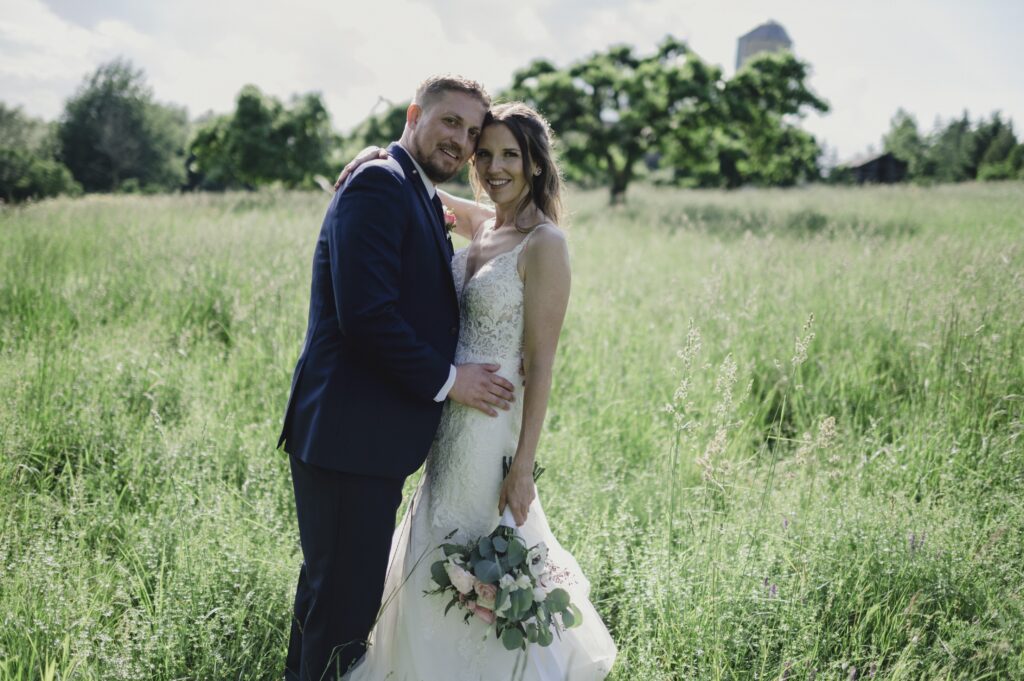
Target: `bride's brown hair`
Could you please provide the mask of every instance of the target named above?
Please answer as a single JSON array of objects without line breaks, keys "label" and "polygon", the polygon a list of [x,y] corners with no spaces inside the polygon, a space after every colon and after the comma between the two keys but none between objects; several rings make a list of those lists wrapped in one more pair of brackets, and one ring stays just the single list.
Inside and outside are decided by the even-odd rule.
[{"label": "bride's brown hair", "polygon": [[[497,105],[488,111],[481,130],[495,124],[505,125],[516,140],[521,150],[524,176],[528,179],[530,190],[517,208],[517,215],[532,203],[556,224],[560,223],[563,211],[561,197],[563,182],[553,151],[553,134],[547,121],[542,115],[522,102],[509,102]],[[470,173],[470,181],[478,200],[483,189],[475,173]]]}]

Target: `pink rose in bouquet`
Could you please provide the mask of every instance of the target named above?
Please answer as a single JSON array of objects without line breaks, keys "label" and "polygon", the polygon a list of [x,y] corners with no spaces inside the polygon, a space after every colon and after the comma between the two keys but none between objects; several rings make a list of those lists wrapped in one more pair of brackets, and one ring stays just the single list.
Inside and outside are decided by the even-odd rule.
[{"label": "pink rose in bouquet", "polygon": [[496,620],[496,616],[492,609],[481,606],[477,602],[467,599],[466,604],[467,609],[487,624],[493,624]]},{"label": "pink rose in bouquet", "polygon": [[490,610],[494,610],[496,599],[499,591],[495,585],[483,583],[478,580],[474,585],[474,589],[477,595],[476,602],[478,606],[482,606]]}]

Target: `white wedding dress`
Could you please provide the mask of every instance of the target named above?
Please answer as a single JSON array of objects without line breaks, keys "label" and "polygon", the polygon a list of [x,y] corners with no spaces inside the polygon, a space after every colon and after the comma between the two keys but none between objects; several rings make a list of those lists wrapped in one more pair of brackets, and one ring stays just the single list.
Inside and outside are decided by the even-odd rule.
[{"label": "white wedding dress", "polygon": [[502,458],[515,454],[522,416],[522,387],[518,376],[523,342],[523,284],[517,270],[517,258],[529,238],[487,262],[465,283],[467,249],[458,250],[451,263],[460,305],[461,330],[455,363],[500,363],[499,373],[517,386],[512,408],[493,418],[449,400],[427,459],[425,473],[394,536],[382,610],[363,659],[344,677],[346,681],[506,681],[600,681],[608,674],[618,650],[589,599],[589,584],[575,559],[562,548],[550,530],[539,499],[531,505],[526,523],[519,529],[528,547],[542,541],[549,547],[549,563],[554,565],[550,581],[567,590],[583,614],[582,625],[561,633],[548,648],[530,644],[526,653],[506,650],[487,624],[475,617],[464,623],[465,610],[456,607],[444,615],[447,598],[423,593],[435,587],[430,578],[430,564],[444,556],[438,547],[453,530],[457,530],[452,541],[466,541],[491,532],[499,522],[497,504],[502,478]]}]

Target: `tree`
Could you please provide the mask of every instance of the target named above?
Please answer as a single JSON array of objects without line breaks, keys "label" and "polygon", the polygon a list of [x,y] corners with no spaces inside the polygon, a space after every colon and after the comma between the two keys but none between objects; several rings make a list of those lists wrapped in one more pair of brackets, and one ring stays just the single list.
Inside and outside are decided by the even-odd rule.
[{"label": "tree", "polygon": [[185,109],[156,103],[141,70],[136,69],[127,61],[119,59],[100,66],[84,83],[67,103],[59,127],[60,153],[64,162],[87,191],[112,191],[120,189],[127,180],[145,188],[171,189],[180,185],[184,175],[183,152],[187,126]]},{"label": "tree", "polygon": [[927,145],[926,141],[919,132],[917,121],[913,115],[900,108],[891,120],[889,132],[883,137],[883,148],[908,164],[907,168],[908,172],[907,179],[913,179],[922,175],[925,168],[925,160],[927,152]]},{"label": "tree", "polygon": [[[545,114],[561,139],[561,155],[569,178],[584,181],[604,180],[608,187],[612,204],[622,201],[628,186],[635,176],[637,163],[648,154],[663,152],[670,137],[689,135],[687,122],[714,113],[713,93],[720,76],[719,70],[704,63],[681,42],[668,36],[652,55],[640,57],[628,46],[615,46],[561,70],[544,60],[538,60],[514,74],[512,87],[502,97],[522,100]],[[683,155],[697,146],[681,143],[677,152]]]},{"label": "tree", "polygon": [[807,87],[808,65],[797,59],[788,51],[762,54],[747,62],[721,90],[724,114],[718,137],[720,171],[728,187],[749,183],[774,186],[787,186],[820,178],[818,161],[822,151],[813,136],[800,128],[798,123],[809,109],[827,113],[830,106]]},{"label": "tree", "polygon": [[254,85],[247,85],[239,92],[233,114],[211,117],[199,125],[189,145],[189,186],[208,189],[251,188],[277,181],[290,188],[311,184],[314,175],[334,173],[329,157],[337,141],[331,129],[329,115],[318,93],[293,97],[288,108],[275,98],[265,95]]},{"label": "tree", "polygon": [[818,176],[817,159],[821,152],[814,138],[795,125],[807,107],[825,112],[829,106],[806,87],[807,66],[789,54],[769,55],[753,61],[728,82],[723,81],[721,70],[704,62],[683,43],[669,35],[650,56],[637,56],[629,46],[615,46],[561,70],[540,59],[514,75],[512,86],[502,97],[522,100],[544,113],[561,139],[561,154],[567,177],[586,182],[603,181],[608,186],[612,203],[621,202],[642,158],[674,168],[677,181],[697,186],[738,186],[744,183],[791,184]]},{"label": "tree", "polygon": [[923,175],[940,182],[958,182],[974,178],[971,174],[973,140],[970,120],[966,110],[959,119],[954,119],[944,127],[937,121],[935,132],[930,137],[924,161]]},{"label": "tree", "polygon": [[25,115],[19,107],[10,108],[0,103],[0,200],[7,202],[17,202],[35,198],[43,198],[66,193],[74,194],[81,192],[81,187],[74,181],[69,170],[55,158],[56,142],[55,126]]},{"label": "tree", "polygon": [[403,133],[406,120],[407,109],[410,102],[389,105],[387,109],[380,113],[374,113],[369,116],[346,136],[343,142],[342,159],[350,158],[366,146],[375,145],[381,146],[400,138]]}]

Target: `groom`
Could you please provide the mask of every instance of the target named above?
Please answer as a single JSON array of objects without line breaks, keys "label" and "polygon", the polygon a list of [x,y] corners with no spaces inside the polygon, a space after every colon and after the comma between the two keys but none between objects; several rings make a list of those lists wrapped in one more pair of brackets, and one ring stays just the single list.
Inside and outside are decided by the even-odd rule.
[{"label": "groom", "polygon": [[458,77],[433,77],[421,84],[409,109],[402,138],[388,148],[390,158],[364,164],[335,195],[325,216],[314,253],[308,325],[305,342],[296,367],[280,440],[290,457],[303,561],[297,586],[285,677],[297,681],[337,679],[362,653],[381,601],[394,522],[405,477],[422,465],[438,425],[444,400],[449,398],[495,416],[495,408],[507,409],[514,386],[496,374],[497,365],[452,365],[459,331],[459,311],[450,265],[452,252],[434,184],[450,179],[472,155],[490,100],[480,84]]}]

